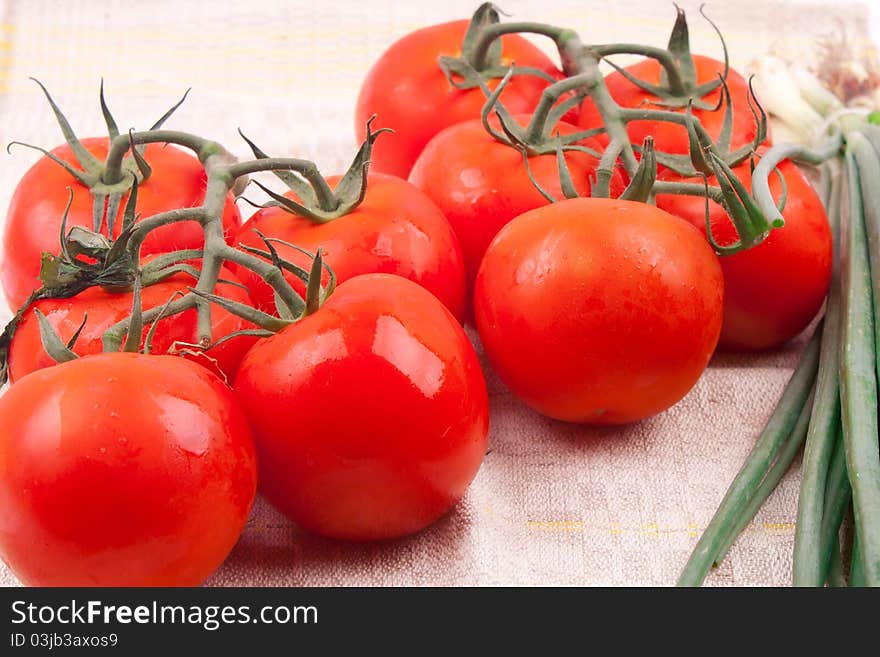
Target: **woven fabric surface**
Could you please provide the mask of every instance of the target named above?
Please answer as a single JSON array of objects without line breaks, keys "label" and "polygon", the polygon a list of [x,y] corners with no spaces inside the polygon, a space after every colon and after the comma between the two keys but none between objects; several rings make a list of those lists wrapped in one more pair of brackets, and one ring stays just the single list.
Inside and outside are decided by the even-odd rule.
[{"label": "woven fabric surface", "polygon": [[[247,528],[230,557],[210,579],[208,585],[671,585],[775,404],[803,346],[803,336],[782,349],[754,356],[718,354],[690,395],[665,413],[628,427],[599,429],[553,422],[530,411],[508,393],[484,360],[491,405],[490,452],[464,500],[447,516],[415,537],[389,543],[359,546],[307,536],[259,498]],[[62,140],[47,104],[29,75],[46,83],[81,137],[104,132],[96,91],[103,77],[109,104],[122,128],[145,127],[172,105],[188,86],[194,89],[168,126],[215,138],[243,157],[248,150],[235,131],[240,128],[270,153],[313,159],[327,173],[340,171],[354,154],[353,109],[359,83],[371,63],[398,37],[423,25],[470,16],[478,2],[405,0],[320,3],[282,0],[254,2],[162,0],[139,4],[118,0],[94,1],[6,0],[0,3],[0,140],[54,146]],[[868,2],[827,3],[803,1],[740,0],[708,3],[707,11],[724,33],[735,67],[771,50],[793,57],[812,57],[816,40],[839,28],[860,39],[870,18]],[[574,27],[586,42],[636,41],[663,46],[675,14],[671,3],[636,0],[602,3],[585,0],[555,0],[545,3],[505,0],[501,7],[516,20],[536,20]],[[708,585],[788,585],[800,471],[797,463],[709,580]],[[18,147],[0,165],[0,208],[7,208],[16,181],[36,159],[35,153]],[[721,54],[716,35],[698,15],[698,1],[680,2],[689,13],[694,51]],[[14,575],[0,564],[0,584],[17,585]],[[0,320],[7,321],[10,311],[1,303]]]}]

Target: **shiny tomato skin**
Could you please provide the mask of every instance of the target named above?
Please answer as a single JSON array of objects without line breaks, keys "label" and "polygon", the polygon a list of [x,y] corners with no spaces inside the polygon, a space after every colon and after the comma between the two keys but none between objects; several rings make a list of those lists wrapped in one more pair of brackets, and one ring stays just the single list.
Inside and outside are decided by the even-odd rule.
[{"label": "shiny tomato skin", "polygon": [[640,420],[667,409],[689,391],[706,367],[715,347],[721,326],[723,282],[717,258],[697,230],[684,221],[643,203],[595,198],[567,200],[520,215],[501,230],[486,252],[475,285],[475,313],[478,330],[489,361],[512,392],[538,412],[559,420],[597,424],[620,424]]},{"label": "shiny tomato skin", "polygon": [[[373,173],[368,176],[366,195],[362,203],[347,215],[321,224],[277,208],[260,209],[240,228],[238,242],[265,250],[265,244],[256,231],[289,242],[314,253],[320,247],[327,263],[341,282],[357,275],[376,272],[396,274],[413,280],[432,292],[459,319],[463,317],[465,301],[463,258],[458,240],[445,217],[427,196],[408,182],[395,176]],[[247,286],[256,305],[267,312],[275,310],[273,290],[263,279],[247,269],[233,265],[235,272]],[[277,242],[275,246],[282,257],[308,269],[310,263],[308,256]],[[287,278],[301,294],[305,291],[302,282],[290,273]],[[327,178],[332,188],[336,186],[340,176]]]},{"label": "shiny tomato skin", "polygon": [[[772,230],[764,242],[745,251],[719,258],[725,281],[724,318],[719,347],[732,350],[760,350],[773,348],[783,344],[803,331],[821,309],[830,284],[832,264],[832,235],[827,217],[820,199],[805,176],[794,163],[785,160],[778,167],[786,182],[788,194],[783,213],[785,227]],[[657,206],[690,222],[706,234],[705,201],[701,198],[677,195],[657,195]],[[732,245],[738,238],[733,224],[720,205],[710,201],[710,220],[714,237],[720,245]],[[751,192],[751,169],[747,162],[734,169],[735,174]],[[781,197],[782,185],[777,175],[770,175],[769,180],[771,192],[778,201]],[[669,171],[660,175],[663,180],[683,180]]]},{"label": "shiny tomato skin", "polygon": [[[653,136],[656,150],[676,154],[686,154],[690,151],[686,127],[674,123],[662,121],[632,121],[626,126],[631,143],[641,146],[646,136]],[[726,82],[730,91],[733,110],[733,120],[731,149],[735,150],[754,141],[757,133],[756,122],[749,108],[749,84],[737,71],[730,69]],[[657,97],[641,89],[628,80],[619,71],[614,71],[605,76],[605,83],[612,98],[623,108],[668,110],[672,108],[657,104]],[[708,109],[694,108],[693,114],[702,124],[713,140],[717,141],[723,124],[726,106],[713,110],[718,104],[721,92],[717,89],[703,97],[703,101],[712,107]],[[693,55],[698,85],[712,81],[724,70],[723,62],[701,55]],[[659,84],[662,67],[655,59],[646,59],[624,68],[633,75],[652,84]],[[602,127],[603,123],[595,103],[589,97],[581,104],[578,122],[584,128]],[[597,137],[604,145],[608,143],[607,135],[602,134]],[[672,110],[684,114],[685,108],[677,108]]]},{"label": "shiny tomato skin", "polygon": [[239,537],[250,512],[256,490],[256,463],[252,437],[246,421],[229,388],[206,370],[179,357],[118,353],[93,355],[32,373],[7,390],[0,403],[0,555],[23,584],[38,586],[193,586],[201,584],[223,561]]},{"label": "shiny tomato skin", "polygon": [[[366,132],[366,121],[374,114],[378,115],[374,127],[390,127],[396,133],[377,142],[372,155],[372,165],[375,171],[393,174],[406,178],[414,162],[427,142],[442,129],[459,122],[479,117],[486,98],[481,88],[462,90],[452,87],[439,67],[438,58],[442,55],[460,57],[462,44],[469,21],[459,20],[419,29],[401,38],[382,54],[369,71],[361,87],[355,111],[355,127],[358,140],[363,142]],[[537,68],[557,80],[561,75],[560,71],[542,51],[520,35],[506,35],[501,38],[503,65]],[[502,102],[509,111],[519,113],[532,111],[549,81],[534,75],[515,75],[502,93]],[[500,80],[490,80],[488,86],[494,90]]]},{"label": "shiny tomato skin", "polygon": [[460,499],[480,466],[487,446],[488,416],[487,391],[478,360],[466,334],[445,307],[420,286],[395,275],[371,274],[355,277],[340,285],[319,311],[254,346],[243,360],[234,388],[251,423],[257,446],[260,488],[269,501],[305,530],[333,538],[356,540],[392,539],[417,532],[443,515]]},{"label": "shiny tomato skin", "polygon": [[[44,350],[41,343],[38,320],[34,310],[39,309],[47,318],[54,329],[65,342],[74,334],[87,314],[88,319],[75,344],[74,351],[81,356],[100,353],[102,349],[102,335],[109,327],[129,316],[132,310],[133,292],[111,293],[94,286],[69,299],[45,299],[35,302],[25,314],[11,342],[9,356],[9,378],[12,383],[35,370],[55,365],[55,361]],[[167,353],[176,343],[197,343],[197,314],[194,309],[160,320],[153,338],[151,353],[159,355]],[[240,336],[229,340],[205,352],[228,380],[232,379],[241,360],[256,338],[248,336]],[[141,301],[144,309],[164,305],[176,292],[187,293],[187,288],[195,284],[195,279],[181,272],[155,285],[142,288]],[[254,328],[251,324],[214,304],[211,309],[212,323],[212,334],[215,340],[240,330]],[[250,304],[248,293],[238,285],[236,277],[224,267],[219,275],[224,282],[218,283],[215,293],[234,301]],[[143,334],[145,338],[150,326],[145,326]]]},{"label": "shiny tomato skin", "polygon": [[[460,241],[465,261],[467,287],[470,292],[485,250],[498,231],[513,218],[529,210],[550,204],[532,182],[520,151],[493,138],[484,128],[480,119],[475,119],[446,128],[430,141],[417,160],[410,175],[410,181],[425,192],[437,205],[449,221]],[[556,153],[544,155],[534,155],[529,158],[531,173],[543,188],[555,198],[563,199]],[[565,157],[578,195],[589,196],[591,189],[591,181],[599,164],[597,158],[581,151],[568,151]],[[625,187],[620,171],[614,171],[611,183],[611,196],[618,196]],[[561,121],[556,128],[560,134],[571,134],[579,129]],[[601,145],[589,138],[579,144],[601,151]],[[520,125],[526,125],[530,118],[527,114],[514,117]]]},{"label": "shiny tomato skin", "polygon": [[[9,207],[0,250],[0,281],[11,306],[18,308],[39,285],[38,276],[43,252],[58,253],[61,221],[69,198],[68,187],[72,188],[74,196],[67,221],[68,230],[76,225],[92,230],[92,196],[89,190],[75,180],[57,164],[43,156],[26,172],[16,187]],[[163,211],[202,205],[206,186],[206,175],[198,159],[181,149],[163,144],[149,144],[143,155],[152,168],[152,175],[138,190],[137,212],[145,218]],[[186,221],[158,228],[146,237],[141,250],[142,255],[168,252],[180,249],[201,248],[203,241],[203,231],[196,221]],[[227,240],[231,243],[240,222],[240,215],[230,194],[224,207],[223,224]],[[81,140],[83,145],[102,162],[107,155],[108,138],[88,138]],[[52,151],[55,155],[79,168],[69,146],[63,145]],[[114,236],[118,235],[122,223],[120,214],[115,224]],[[106,219],[101,232],[107,235]]]}]

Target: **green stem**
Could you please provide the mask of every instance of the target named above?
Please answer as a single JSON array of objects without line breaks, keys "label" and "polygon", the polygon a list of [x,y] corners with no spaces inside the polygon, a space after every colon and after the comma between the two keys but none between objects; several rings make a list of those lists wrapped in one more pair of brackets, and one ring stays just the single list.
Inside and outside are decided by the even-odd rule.
[{"label": "green stem", "polygon": [[288,158],[274,158],[269,157],[235,163],[228,166],[228,172],[234,179],[257,172],[276,170],[294,171],[302,175],[311,185],[315,192],[319,207],[326,212],[332,212],[338,208],[339,202],[326,180],[320,173],[315,163],[307,160]]},{"label": "green stem", "polygon": [[[170,316],[190,310],[196,306],[197,296],[191,293],[187,293],[170,304],[153,307],[143,312],[143,324],[148,324],[158,319],[160,315],[165,316]],[[113,325],[104,332],[102,339],[103,352],[114,352],[119,351],[126,336],[130,322],[130,316]]]},{"label": "green stem", "polygon": [[[652,109],[622,108],[620,111],[622,119],[627,122],[636,121],[664,121],[687,127],[689,120],[686,114],[667,110]],[[693,125],[699,136],[705,141],[709,143],[713,143],[712,138],[699,120],[692,117]]]},{"label": "green stem", "polygon": [[581,76],[575,76],[555,83],[545,88],[529,122],[524,134],[523,141],[527,143],[542,141],[549,132],[548,120],[555,104],[561,96],[568,92],[580,89],[585,85]]},{"label": "green stem", "polygon": [[842,144],[842,136],[838,132],[825,143],[819,147],[814,149],[802,145],[790,144],[779,144],[768,149],[760,159],[752,175],[752,194],[761,211],[771,224],[776,220],[784,221],[771,192],[769,186],[769,178],[780,163],[787,159],[800,163],[818,165],[836,156],[840,151]]},{"label": "green stem", "polygon": [[[318,173],[314,164],[295,159],[267,158],[239,163],[230,163],[225,151],[215,150],[204,159],[208,180],[204,201],[201,207],[175,210],[155,215],[138,223],[129,245],[132,250],[132,256],[137,258],[144,238],[150,231],[162,226],[185,220],[198,220],[202,225],[205,237],[200,275],[194,290],[202,295],[211,294],[216,286],[221,268],[225,260],[237,262],[263,276],[288,306],[294,309],[305,307],[303,301],[278,269],[272,264],[226,245],[223,232],[222,214],[227,194],[238,178],[253,172],[277,169],[300,171],[304,176],[316,175],[327,189],[326,182]],[[211,325],[211,303],[206,297],[188,293],[168,306],[154,307],[144,312],[144,322],[152,321],[161,314],[171,315],[196,307],[198,315],[197,325],[199,343],[204,346],[212,344]],[[110,327],[105,333],[103,340],[105,350],[118,350],[126,333],[129,319],[127,318]],[[184,252],[164,256],[165,260],[180,258]],[[163,262],[157,267],[160,271],[167,263]],[[214,142],[204,142],[209,147]]]},{"label": "green stem", "polygon": [[565,52],[578,61],[579,74],[573,79],[577,79],[590,96],[600,114],[610,141],[617,141],[622,144],[621,158],[625,168],[632,178],[639,166],[627,132],[622,110],[609,93],[604,81],[604,77],[599,68],[599,58],[584,47],[576,36],[567,40]]},{"label": "green stem", "polygon": [[494,41],[505,34],[528,33],[540,35],[548,37],[554,41],[560,49],[573,32],[567,29],[534,22],[509,22],[505,23],[495,23],[487,26],[481,31],[479,40],[475,42],[469,64],[479,72],[485,70],[490,64],[488,57],[489,51]]},{"label": "green stem", "polygon": [[[228,163],[224,154],[216,153],[207,157],[204,163],[208,179],[203,205],[197,208],[180,209],[154,215],[139,223],[129,245],[133,258],[138,258],[142,242],[150,230],[182,220],[199,220],[203,228],[205,240],[202,252],[202,266],[197,286],[197,290],[211,292],[215,288],[223,260],[221,252],[226,245],[223,233],[222,215],[226,197],[234,181],[229,175],[227,169]],[[206,346],[211,344],[211,311],[209,303],[193,294],[189,293],[169,305],[164,304],[150,309],[143,313],[144,324],[153,321],[162,313],[169,316],[196,307],[198,315],[197,326],[199,342]],[[127,318],[115,324],[105,331],[103,338],[104,351],[117,351],[126,333],[129,319]]]},{"label": "green stem", "polygon": [[148,263],[142,266],[140,274],[141,280],[144,287],[148,287],[154,283],[157,276],[168,267],[183,262],[191,260],[197,260],[203,258],[203,250],[199,249],[187,249],[163,254],[154,258]]},{"label": "green stem", "polygon": [[[654,183],[653,192],[655,196],[660,194],[693,196],[702,198],[706,198],[706,186],[699,183],[685,183],[665,181],[658,181]],[[720,205],[723,197],[721,188],[709,185],[708,190],[709,198]]]},{"label": "green stem", "polygon": [[591,191],[591,196],[601,198],[610,198],[610,183],[619,157],[623,146],[624,145],[620,142],[613,139],[603,153],[596,171],[596,183]]},{"label": "green stem", "polygon": [[[199,292],[211,293],[215,289],[222,265],[224,261],[222,254],[226,246],[222,221],[210,220],[203,222],[204,238],[204,253],[200,275],[195,289]],[[197,304],[198,319],[197,323],[199,344],[204,347],[208,347],[213,341],[211,325],[211,304],[200,297]],[[223,181],[209,176],[205,205],[207,217],[219,217],[222,213],[222,203],[218,212],[215,208],[209,209],[209,198],[214,202],[215,197],[225,198],[228,188]]]},{"label": "green stem", "polygon": [[225,259],[250,269],[262,277],[276,291],[283,302],[293,310],[304,310],[305,306],[303,300],[288,282],[282,271],[271,263],[245,252],[226,245],[222,253]]},{"label": "green stem", "polygon": [[183,221],[196,221],[203,222],[205,218],[205,211],[203,206],[177,209],[156,214],[141,220],[134,227],[127,248],[134,258],[139,259],[140,248],[144,240],[149,233],[159,227]]},{"label": "green stem", "polygon": [[169,130],[154,130],[120,135],[114,139],[110,145],[105,162],[101,179],[105,184],[112,185],[121,182],[124,176],[122,168],[122,163],[132,144],[138,145],[152,143],[167,143],[176,144],[191,149],[198,156],[211,142],[203,138],[185,132]]},{"label": "green stem", "polygon": [[620,44],[592,45],[588,47],[600,58],[621,54],[632,55],[639,55],[657,60],[666,72],[667,76],[669,91],[674,96],[686,96],[690,91],[681,76],[675,60],[671,53],[666,49],[637,44],[625,43]]}]

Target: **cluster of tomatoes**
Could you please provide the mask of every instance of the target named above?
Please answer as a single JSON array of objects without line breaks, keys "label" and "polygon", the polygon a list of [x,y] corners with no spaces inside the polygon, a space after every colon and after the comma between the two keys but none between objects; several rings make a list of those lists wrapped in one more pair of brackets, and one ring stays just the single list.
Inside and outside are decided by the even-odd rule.
[{"label": "cluster of tomatoes", "polygon": [[[45,252],[57,254],[61,229],[92,226],[94,195],[66,170],[90,155],[100,163],[108,152],[108,139],[83,140],[40,159],[20,181],[7,216],[0,275],[10,304],[25,307],[6,354],[10,385],[0,402],[0,556],[24,583],[46,585],[192,585],[200,583],[225,559],[245,526],[257,489],[304,530],[346,540],[390,539],[418,532],[458,502],[479,469],[487,444],[489,413],[484,375],[462,323],[474,323],[489,361],[513,393],[539,412],[566,421],[612,424],[635,421],[663,411],[683,397],[702,374],[718,343],[748,349],[774,347],[802,331],[819,309],[830,281],[831,240],[821,203],[796,167],[783,163],[786,225],[753,249],[719,260],[706,239],[705,199],[659,194],[656,205],[617,199],[629,181],[623,169],[611,173],[609,198],[589,198],[601,161],[590,152],[608,145],[602,134],[578,142],[589,148],[528,155],[492,137],[479,118],[486,99],[483,88],[453,89],[437,60],[460,52],[469,21],[458,21],[415,31],[394,44],[371,69],[359,96],[355,124],[363,131],[371,116],[396,132],[376,142],[363,195],[343,217],[317,221],[277,205],[260,209],[243,224],[231,193],[221,216],[227,243],[255,252],[273,243],[273,257],[293,264],[318,250],[340,284],[315,308],[292,322],[268,281],[240,262],[225,265],[213,294],[291,321],[267,338],[230,306],[214,306],[210,316],[213,337],[233,336],[200,353],[196,340],[200,316],[195,307],[143,328],[151,353],[103,352],[102,334],[132,313],[133,302],[155,308],[194,286],[199,258],[136,292],[95,286],[64,299],[35,296]],[[199,160],[182,150],[154,145],[142,153],[153,171],[137,192],[141,220],[169,210],[197,206],[205,196],[206,174]],[[518,34],[501,37],[501,60],[545,73],[514,75],[502,94],[505,107],[525,123],[550,82],[565,76],[546,56]],[[170,253],[199,250],[205,238],[198,222],[182,221],[150,231],[140,248],[142,268]],[[688,153],[687,131],[661,122],[634,121],[627,126],[633,143],[652,135],[659,151]],[[652,98],[615,71],[604,82],[621,107],[641,107]],[[554,127],[560,135],[602,126],[589,98]],[[734,227],[721,207],[710,202],[712,231],[721,244],[736,241]],[[58,365],[43,349],[47,326],[66,343],[70,357]],[[563,157],[579,197],[551,203],[547,196],[563,197],[559,158]],[[726,78],[734,106],[747,102],[748,85],[731,70]],[[713,137],[725,129],[718,110],[693,110]],[[660,83],[660,65],[651,59],[629,70],[651,84]],[[734,121],[732,143],[747,144],[755,137],[754,121]],[[698,81],[712,80],[723,64],[694,56]],[[303,294],[307,285],[288,268],[284,276]],[[330,189],[350,183],[348,176],[327,179]],[[736,169],[746,186],[751,172],[747,164]],[[703,100],[715,106],[719,90]],[[286,198],[305,203],[293,190]]]}]

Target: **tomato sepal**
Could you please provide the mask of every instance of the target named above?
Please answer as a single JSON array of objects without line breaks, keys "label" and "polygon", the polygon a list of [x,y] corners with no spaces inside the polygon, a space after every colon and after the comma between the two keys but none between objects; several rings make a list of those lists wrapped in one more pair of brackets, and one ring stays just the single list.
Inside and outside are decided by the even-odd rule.
[{"label": "tomato sepal", "polygon": [[[493,92],[485,83],[481,83],[481,88],[487,99],[481,110],[481,119],[484,129],[497,141],[517,149],[527,156],[555,154],[560,158],[560,153],[569,150],[577,150],[598,158],[601,154],[595,150],[577,143],[605,131],[593,129],[564,135],[550,133],[564,114],[563,107],[565,101],[557,106],[556,102],[566,93],[574,88],[564,80],[547,88],[528,125],[521,126],[500,100],[500,96],[514,75],[515,68],[511,66]],[[490,119],[493,113],[498,120],[500,131],[491,124]]]},{"label": "tomato sepal", "polygon": [[43,347],[50,357],[58,363],[67,362],[75,359],[79,357],[72,349],[88,318],[85,317],[79,328],[69,342],[66,345],[51,325],[46,317],[40,310],[35,308],[34,312],[38,320],[40,336]]},{"label": "tomato sepal", "polygon": [[[374,131],[371,127],[376,117],[372,115],[366,122],[366,136],[348,169],[333,190],[313,163],[303,161],[299,170],[273,170],[274,174],[298,197],[299,201],[273,191],[256,180],[252,181],[272,199],[264,204],[257,204],[242,196],[237,197],[259,209],[277,207],[294,215],[304,217],[318,224],[325,223],[349,214],[361,204],[365,197],[367,185],[367,179],[373,144],[381,134],[395,132],[389,128],[381,128]],[[273,160],[265,152],[239,130],[240,134],[258,160]]]},{"label": "tomato sepal", "polygon": [[701,5],[699,12],[718,35],[722,47],[724,69],[718,80],[697,84],[697,70],[690,47],[688,26],[685,11],[676,5],[676,19],[671,32],[666,51],[660,51],[654,48],[640,48],[627,44],[626,53],[639,54],[656,59],[661,66],[660,84],[653,84],[641,79],[622,67],[607,59],[608,55],[617,53],[619,49],[614,46],[596,48],[597,53],[618,73],[638,88],[656,98],[653,104],[671,109],[684,108],[691,102],[695,108],[712,110],[714,106],[703,99],[724,84],[730,69],[728,52],[724,38],[718,27],[706,14]]},{"label": "tomato sepal", "polygon": [[[192,286],[187,289],[200,298],[218,305],[233,314],[254,324],[271,333],[275,333],[317,311],[335,290],[336,282],[336,275],[323,259],[320,247],[314,255],[299,247],[281,240],[261,236],[271,248],[271,240],[282,243],[311,257],[312,263],[309,271],[304,279],[306,286],[306,292],[302,305],[290,306],[276,293],[275,297],[276,307],[280,316],[272,315],[250,305],[228,299],[222,296],[199,290]],[[275,262],[278,274],[283,276],[282,269],[304,271],[291,263],[282,260],[273,249],[271,256]],[[322,274],[324,269],[329,273],[329,280],[326,286],[322,284]],[[258,249],[248,249],[253,253],[264,255]],[[264,257],[268,257],[270,253],[265,253]]]},{"label": "tomato sepal", "polygon": [[552,83],[556,80],[544,71],[534,67],[518,67],[513,64],[506,66],[502,59],[502,45],[500,39],[492,38],[486,42],[487,28],[500,23],[500,12],[496,6],[488,2],[480,5],[474,13],[468,26],[461,47],[461,55],[456,57],[447,55],[438,56],[438,65],[451,86],[460,90],[476,89],[485,85],[488,80],[503,78],[508,72],[518,75],[532,75],[540,77]]},{"label": "tomato sepal", "polygon": [[657,161],[655,155],[654,143],[652,136],[647,136],[642,147],[642,155],[638,167],[629,184],[618,198],[622,200],[635,201],[647,203],[653,193],[653,187],[657,177]]},{"label": "tomato sepal", "polygon": [[[116,221],[122,198],[132,187],[134,180],[142,184],[150,177],[152,170],[143,155],[146,145],[134,143],[133,130],[129,131],[129,157],[121,157],[117,163],[110,152],[106,162],[102,162],[87,149],[77,136],[70,123],[43,83],[35,78],[30,78],[39,86],[51,107],[65,140],[72,152],[79,169],[43,148],[20,141],[13,141],[6,148],[17,145],[37,150],[61,167],[78,182],[88,188],[93,196],[93,229],[96,233],[100,231],[105,215],[110,235]],[[110,142],[114,142],[120,135],[117,123],[107,106],[102,79],[100,87],[99,99]],[[157,130],[184,101],[189,89],[183,97],[154,124],[150,130]]]}]

